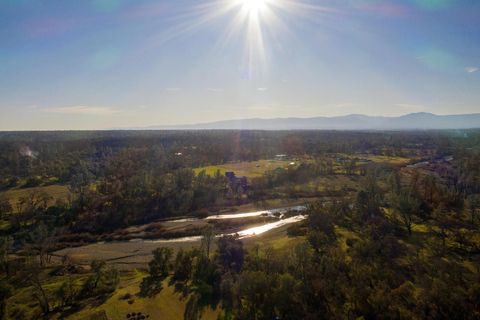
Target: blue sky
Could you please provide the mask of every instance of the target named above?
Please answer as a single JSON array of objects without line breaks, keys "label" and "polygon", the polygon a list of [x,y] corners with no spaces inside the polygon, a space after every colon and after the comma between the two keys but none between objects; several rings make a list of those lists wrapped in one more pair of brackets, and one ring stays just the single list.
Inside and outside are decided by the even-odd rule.
[{"label": "blue sky", "polygon": [[373,115],[397,115],[415,112],[446,114],[480,112],[480,0],[319,0],[315,1],[275,0],[81,0],[0,0],[0,130],[97,129],[209,122],[223,119],[330,116],[358,113]]}]

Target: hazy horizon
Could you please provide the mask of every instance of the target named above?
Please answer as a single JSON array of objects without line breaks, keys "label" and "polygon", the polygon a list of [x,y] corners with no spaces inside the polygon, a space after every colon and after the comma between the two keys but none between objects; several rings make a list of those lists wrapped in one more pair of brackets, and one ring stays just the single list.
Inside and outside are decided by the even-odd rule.
[{"label": "hazy horizon", "polygon": [[0,130],[52,130],[101,129],[195,124],[238,119],[336,116],[354,114],[377,116],[396,116],[418,112],[428,112],[441,115],[477,113],[480,108],[480,25],[477,20],[480,4],[465,0],[354,0],[350,1],[230,0],[208,1],[96,0],[76,2],[20,0],[0,0]]},{"label": "hazy horizon", "polygon": [[[263,117],[227,119],[205,122],[183,123],[176,123],[164,125],[110,127],[106,128],[96,128],[92,129],[84,128],[73,129],[69,128],[49,129],[30,129],[0,130],[0,132],[57,131],[108,131],[177,130],[266,130],[271,131],[294,130],[317,130],[321,131],[328,130],[362,131],[367,130],[379,131],[430,130],[471,129],[480,128],[480,113],[462,114],[435,114],[427,112],[418,112],[394,116],[355,114],[350,114],[335,116],[291,117]],[[361,122],[351,122],[351,117],[363,117]],[[328,121],[334,121],[330,126]],[[318,119],[323,121],[311,122]]]}]

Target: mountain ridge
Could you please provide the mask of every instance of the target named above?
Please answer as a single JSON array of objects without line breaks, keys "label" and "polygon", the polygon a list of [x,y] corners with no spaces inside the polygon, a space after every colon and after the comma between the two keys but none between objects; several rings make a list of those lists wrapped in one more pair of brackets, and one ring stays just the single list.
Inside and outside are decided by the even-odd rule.
[{"label": "mountain ridge", "polygon": [[467,129],[480,128],[480,113],[444,115],[438,115],[431,113],[421,112],[392,117],[384,116],[371,116],[360,114],[352,114],[343,116],[327,117],[324,116],[303,118],[299,117],[275,118],[253,118],[233,120],[225,120],[195,124],[179,125],[149,126],[142,129],[160,130],[424,130],[447,129]]}]

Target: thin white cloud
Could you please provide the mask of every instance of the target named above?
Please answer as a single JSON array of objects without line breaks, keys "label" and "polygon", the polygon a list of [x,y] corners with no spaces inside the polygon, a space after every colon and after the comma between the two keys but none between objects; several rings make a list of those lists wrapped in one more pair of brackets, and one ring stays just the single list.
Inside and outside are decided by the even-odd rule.
[{"label": "thin white cloud", "polygon": [[465,70],[468,73],[474,73],[480,70],[478,67],[466,67]]},{"label": "thin white cloud", "polygon": [[181,89],[177,87],[168,87],[170,88],[166,88],[165,91],[170,92],[179,92]]},{"label": "thin white cloud", "polygon": [[264,87],[260,87],[256,89],[258,90],[256,91],[264,92],[268,90],[268,88]]},{"label": "thin white cloud", "polygon": [[115,108],[107,107],[84,106],[69,106],[67,107],[47,108],[43,110],[49,113],[64,114],[87,115],[109,115],[121,112]]}]

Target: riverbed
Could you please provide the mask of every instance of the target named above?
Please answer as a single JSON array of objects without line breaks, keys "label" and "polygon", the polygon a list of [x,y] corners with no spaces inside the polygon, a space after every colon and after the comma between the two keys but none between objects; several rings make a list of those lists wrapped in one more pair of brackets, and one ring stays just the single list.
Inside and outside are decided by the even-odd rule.
[{"label": "riverbed", "polygon": [[[123,241],[101,242],[78,247],[68,248],[55,252],[55,257],[67,255],[77,263],[82,264],[88,264],[93,260],[103,260],[121,267],[129,268],[142,267],[151,259],[151,253],[155,248],[166,246],[171,247],[176,250],[181,249],[188,249],[199,245],[202,238],[201,236],[186,237],[170,239],[160,239],[148,240],[140,238]],[[251,239],[266,234],[271,231],[296,223],[306,219],[304,212],[307,206],[295,206],[293,207],[279,208],[268,210],[209,216],[203,219],[196,218],[172,220],[168,221],[169,225],[179,225],[194,222],[206,222],[214,220],[241,219],[247,219],[257,217],[264,217],[269,218],[268,222],[258,225],[248,227],[240,228],[234,232],[219,234],[215,237],[220,237],[226,235],[235,235],[244,240]],[[272,218],[279,219],[272,222]]]}]

